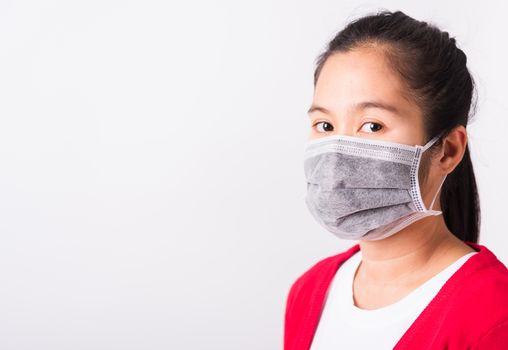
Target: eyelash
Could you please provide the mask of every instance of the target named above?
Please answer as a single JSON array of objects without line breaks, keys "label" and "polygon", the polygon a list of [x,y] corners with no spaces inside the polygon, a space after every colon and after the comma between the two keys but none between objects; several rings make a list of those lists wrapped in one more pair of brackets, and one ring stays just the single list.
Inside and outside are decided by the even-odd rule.
[{"label": "eyelash", "polygon": [[[381,124],[376,122],[369,121],[364,123],[363,122],[362,126],[369,123],[371,124],[375,124],[380,126],[380,129],[372,132],[370,133],[375,133],[384,128],[385,127]],[[332,124],[326,121],[318,121],[311,126],[314,128],[316,128],[317,125],[321,123],[325,123],[329,124],[333,126]],[[325,131],[323,132],[319,132],[322,133],[326,133],[331,131]]]}]

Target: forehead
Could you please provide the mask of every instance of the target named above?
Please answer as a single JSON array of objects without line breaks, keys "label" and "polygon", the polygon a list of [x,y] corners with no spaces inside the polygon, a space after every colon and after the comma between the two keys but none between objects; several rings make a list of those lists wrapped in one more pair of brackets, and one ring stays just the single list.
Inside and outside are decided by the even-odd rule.
[{"label": "forehead", "polygon": [[390,67],[382,50],[378,48],[360,48],[347,52],[335,53],[328,58],[322,68],[314,90],[314,99],[316,103],[325,104],[331,108],[340,108],[362,100],[376,100],[396,105],[401,110],[410,110],[418,108],[413,102],[407,99],[407,93],[405,85],[397,74]]}]

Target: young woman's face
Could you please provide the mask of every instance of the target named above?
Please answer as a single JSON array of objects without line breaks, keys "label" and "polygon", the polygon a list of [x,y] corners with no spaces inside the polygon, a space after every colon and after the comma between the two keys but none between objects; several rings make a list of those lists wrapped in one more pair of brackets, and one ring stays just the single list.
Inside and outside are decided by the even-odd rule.
[{"label": "young woman's face", "polygon": [[345,53],[335,53],[327,59],[323,66],[314,90],[313,102],[309,112],[311,124],[310,139],[314,139],[337,134],[395,142],[411,145],[424,144],[425,139],[422,116],[419,107],[405,98],[403,92],[404,87],[398,76],[389,68],[381,51],[367,48],[363,48]]},{"label": "young woman's face", "polygon": [[[313,102],[309,112],[311,123],[310,140],[333,135],[344,135],[395,142],[410,145],[423,145],[427,141],[425,136],[422,113],[419,106],[405,98],[405,88],[400,79],[388,66],[381,51],[372,49],[364,48],[345,53],[337,53],[329,57],[323,66],[314,90]],[[431,179],[430,184],[420,185],[424,202],[428,206],[437,190],[438,182],[442,177],[437,168],[431,166],[426,171]],[[440,205],[438,200],[433,209],[439,210]],[[422,158],[422,164],[427,163],[425,154]]]}]

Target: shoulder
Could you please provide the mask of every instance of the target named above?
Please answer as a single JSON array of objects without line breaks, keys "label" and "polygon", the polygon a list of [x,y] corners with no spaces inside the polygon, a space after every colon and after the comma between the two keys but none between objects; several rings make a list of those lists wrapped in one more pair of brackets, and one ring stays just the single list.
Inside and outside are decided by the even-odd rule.
[{"label": "shoulder", "polygon": [[320,308],[323,303],[324,297],[330,283],[335,273],[342,263],[359,250],[359,243],[336,255],[329,256],[318,261],[304,271],[292,284],[287,295],[284,322],[284,338],[285,348],[292,348],[301,337],[309,336],[308,332],[316,327],[314,323],[318,320]]},{"label": "shoulder", "polygon": [[494,253],[485,246],[477,244],[476,247],[479,252],[471,257],[458,272],[458,278],[461,282],[461,293],[463,298],[472,303],[483,306],[494,305],[505,307],[508,315],[508,270],[504,263],[500,261]]},{"label": "shoulder", "polygon": [[444,289],[451,294],[446,300],[451,309],[449,310],[456,324],[470,340],[471,349],[497,349],[496,344],[508,347],[508,268],[486,246],[478,244],[474,246],[479,252],[468,259],[465,263],[448,282],[452,288]]},{"label": "shoulder", "polygon": [[337,254],[323,258],[315,263],[298,276],[291,286],[290,286],[287,298],[287,307],[291,307],[294,300],[298,298],[308,297],[320,289],[326,289],[328,283],[331,279],[340,265],[360,249],[359,244],[355,244],[346,250]]},{"label": "shoulder", "polygon": [[470,350],[494,350],[498,349],[500,350],[508,348],[508,318],[496,323],[485,332],[471,345]]}]

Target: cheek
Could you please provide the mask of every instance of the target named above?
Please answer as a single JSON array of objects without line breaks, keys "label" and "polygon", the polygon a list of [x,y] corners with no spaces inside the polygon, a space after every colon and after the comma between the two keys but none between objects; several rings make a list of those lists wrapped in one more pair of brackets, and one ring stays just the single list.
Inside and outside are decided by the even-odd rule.
[{"label": "cheek", "polygon": [[432,161],[432,154],[425,152],[421,157],[419,169],[418,173],[420,189],[423,198],[425,203],[428,204],[428,197],[434,193],[428,193],[432,191],[433,187],[433,182],[436,178],[434,168]]},{"label": "cheek", "polygon": [[311,128],[308,135],[308,140],[312,140],[316,139],[320,137],[320,134],[314,130],[315,129],[311,127]]},{"label": "cheek", "polygon": [[386,134],[386,139],[390,141],[401,143],[409,145],[422,145],[425,140],[425,136],[423,131],[416,125],[410,123],[404,122],[393,122],[388,125],[388,129]]}]

